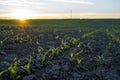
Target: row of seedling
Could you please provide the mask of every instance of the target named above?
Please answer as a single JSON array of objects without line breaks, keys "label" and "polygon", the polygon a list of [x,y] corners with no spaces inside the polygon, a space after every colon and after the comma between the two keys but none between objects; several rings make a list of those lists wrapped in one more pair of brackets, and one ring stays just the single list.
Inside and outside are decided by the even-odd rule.
[{"label": "row of seedling", "polygon": [[[25,75],[30,75],[31,73],[31,66],[32,62],[32,58],[30,55],[30,58],[26,58],[26,62],[27,60],[26,64],[22,65],[21,66],[22,63],[20,59],[16,59],[16,57],[12,63],[4,61],[0,63],[2,63],[6,64],[6,65],[8,68],[6,70],[0,71],[0,78],[1,78],[6,74],[8,74],[8,79],[13,80],[21,80],[25,73]],[[23,75],[23,76],[22,77],[22,75]],[[6,78],[7,78],[7,77],[6,76]]]},{"label": "row of seedling", "polygon": [[120,44],[120,38],[115,36],[113,32],[108,29],[106,29],[106,34],[109,36],[115,41],[119,44]]},{"label": "row of seedling", "polygon": [[98,31],[91,31],[91,32],[83,34],[82,37],[82,39],[86,39],[88,37],[92,35],[96,32]]}]

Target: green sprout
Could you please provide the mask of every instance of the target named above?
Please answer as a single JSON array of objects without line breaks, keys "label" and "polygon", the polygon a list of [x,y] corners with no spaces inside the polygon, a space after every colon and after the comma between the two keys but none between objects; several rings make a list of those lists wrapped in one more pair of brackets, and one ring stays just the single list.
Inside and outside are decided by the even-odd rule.
[{"label": "green sprout", "polygon": [[93,32],[86,33],[82,35],[82,39],[84,39],[94,34],[96,31],[91,31]]},{"label": "green sprout", "polygon": [[9,67],[8,69],[10,73],[12,79],[15,80],[19,79],[20,77],[20,75],[17,75],[18,71],[20,71],[20,67],[19,69],[18,65],[20,62],[20,60],[16,60],[16,59],[15,57],[14,63],[10,64],[11,63],[8,63]]},{"label": "green sprout", "polygon": [[69,56],[71,56],[69,58],[70,62],[72,62],[74,57],[74,53],[71,52]]},{"label": "green sprout", "polygon": [[25,67],[29,75],[31,73],[30,69],[31,67],[32,59],[30,55],[30,60],[29,58],[27,65],[26,63]]},{"label": "green sprout", "polygon": [[73,38],[71,40],[72,44],[76,44],[77,43],[79,39]]},{"label": "green sprout", "polygon": [[58,54],[63,53],[61,49],[60,50],[58,46],[57,48],[54,48],[50,49],[51,53],[52,53],[52,58],[50,55],[51,60],[55,55],[60,55]]},{"label": "green sprout", "polygon": [[59,39],[59,35],[58,34],[55,38],[55,39]]},{"label": "green sprout", "polygon": [[0,49],[3,45],[3,42],[4,41],[0,40]]},{"label": "green sprout", "polygon": [[77,46],[79,49],[81,47],[81,43],[80,42]]},{"label": "green sprout", "polygon": [[36,43],[38,46],[40,44],[37,40]]},{"label": "green sprout", "polygon": [[104,59],[103,55],[99,55],[95,57],[98,61],[100,61],[104,60]]},{"label": "green sprout", "polygon": [[68,48],[70,48],[70,44],[66,41],[65,42],[62,38],[62,42],[61,49],[64,50]]},{"label": "green sprout", "polygon": [[46,58],[45,54],[42,58],[42,64],[44,64],[46,59]]},{"label": "green sprout", "polygon": [[39,45],[37,50],[39,55],[44,49],[40,46]]},{"label": "green sprout", "polygon": [[53,56],[54,54],[58,55],[60,50],[58,49],[60,48],[52,48],[52,51],[51,49]]},{"label": "green sprout", "polygon": [[5,71],[1,71],[0,74],[0,78],[5,72]]},{"label": "green sprout", "polygon": [[26,37],[26,40],[29,40],[31,38],[28,34]]},{"label": "green sprout", "polygon": [[3,43],[2,39],[1,41],[0,39],[0,45],[4,44]]},{"label": "green sprout", "polygon": [[109,49],[110,48],[112,47],[112,43],[110,41],[108,44]]},{"label": "green sprout", "polygon": [[79,56],[83,51],[83,50],[80,51],[75,54],[75,56]]},{"label": "green sprout", "polygon": [[22,43],[24,39],[21,37],[20,39],[20,43]]},{"label": "green sprout", "polygon": [[120,44],[120,38],[115,36],[109,29],[106,29],[106,34],[109,36],[115,41],[119,44]]},{"label": "green sprout", "polygon": [[81,63],[82,59],[78,58],[76,59],[77,61],[78,66],[80,63]]}]

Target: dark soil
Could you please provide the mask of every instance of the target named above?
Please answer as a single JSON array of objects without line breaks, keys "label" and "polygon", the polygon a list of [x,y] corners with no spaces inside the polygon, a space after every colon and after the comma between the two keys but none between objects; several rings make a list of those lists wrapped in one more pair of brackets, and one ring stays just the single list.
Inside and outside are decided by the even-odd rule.
[{"label": "dark soil", "polygon": [[[18,66],[20,68],[25,66],[30,58],[30,54],[32,56],[32,60],[30,68],[30,73],[29,73],[25,70],[20,69],[15,77],[18,75],[22,76],[17,80],[120,80],[120,45],[113,40],[103,32],[97,32],[94,34],[84,39],[82,39],[82,35],[88,32],[72,31],[63,31],[43,32],[33,32],[25,30],[26,31],[13,31],[14,33],[5,34],[1,33],[0,35],[0,39],[4,40],[7,36],[8,37],[1,46],[0,49],[0,71],[6,71],[0,78],[0,80],[13,80],[13,79],[10,74],[8,67],[10,67],[4,62],[14,63],[15,61],[14,60],[15,58],[20,59],[20,62]],[[56,47],[54,48],[60,47],[62,39],[63,39],[69,43],[70,47],[63,50],[62,49],[62,53],[60,53],[52,58],[46,59],[44,64],[42,64],[42,58],[45,53],[48,52],[47,56],[51,56],[51,48]],[[78,57],[78,58],[82,59],[81,63],[77,65],[76,57],[74,58],[72,62],[70,62],[69,57],[70,53],[74,51],[74,56],[78,51],[82,51]],[[73,38],[79,39],[77,43],[75,44],[74,44],[69,41]],[[39,55],[37,50],[40,45],[44,50]],[[19,39],[15,41],[15,36],[19,34]],[[28,34],[31,38],[25,39]],[[82,43],[81,44],[80,48],[76,46],[80,43]],[[20,38],[20,37],[24,39],[20,41]],[[58,39],[56,37],[59,35]]]}]

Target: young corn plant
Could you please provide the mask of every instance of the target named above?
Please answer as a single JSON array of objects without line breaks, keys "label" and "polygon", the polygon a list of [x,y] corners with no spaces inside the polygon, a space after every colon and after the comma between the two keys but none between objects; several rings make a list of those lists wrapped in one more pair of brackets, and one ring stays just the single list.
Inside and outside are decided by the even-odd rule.
[{"label": "young corn plant", "polygon": [[77,44],[77,43],[79,39],[76,38],[72,38],[71,40],[72,44],[75,44],[73,45]]},{"label": "young corn plant", "polygon": [[60,36],[58,35],[54,38],[57,40],[58,40]]},{"label": "young corn plant", "polygon": [[80,65],[80,64],[82,60],[83,59],[77,58],[76,60],[78,65]]},{"label": "young corn plant", "polygon": [[62,42],[61,49],[64,50],[70,48],[70,44],[66,41],[62,40]]},{"label": "young corn plant", "polygon": [[2,75],[7,71],[1,71],[0,73],[0,77],[2,77]]},{"label": "young corn plant", "polygon": [[93,32],[86,33],[82,35],[82,39],[84,39],[94,34],[96,31],[91,31]]},{"label": "young corn plant", "polygon": [[37,41],[39,40],[36,40],[36,44],[39,45],[41,44]]},{"label": "young corn plant", "polygon": [[69,56],[70,63],[71,62],[72,62],[74,58],[74,53],[72,51]]},{"label": "young corn plant", "polygon": [[15,58],[14,63],[10,64],[9,62],[8,65],[9,66],[8,70],[10,73],[11,78],[14,80],[16,80],[20,78],[20,75],[17,75],[18,71],[20,71],[20,67],[19,69],[18,65],[20,62],[20,60],[16,60]]},{"label": "young corn plant", "polygon": [[31,39],[30,35],[27,35],[26,37],[26,41],[30,40]]},{"label": "young corn plant", "polygon": [[62,53],[62,51],[58,48],[52,48],[52,54],[59,55],[57,54]]},{"label": "young corn plant", "polygon": [[52,48],[51,51],[52,55],[51,58],[52,58],[56,55],[57,56],[61,53],[63,53],[62,50],[59,49],[59,47],[55,48]]},{"label": "young corn plant", "polygon": [[44,64],[46,59],[46,58],[45,54],[42,58],[42,64]]},{"label": "young corn plant", "polygon": [[16,35],[14,40],[17,42],[19,41],[19,34]]},{"label": "young corn plant", "polygon": [[57,56],[59,53],[59,52],[58,48],[53,48],[51,49],[53,57],[56,53]]},{"label": "young corn plant", "polygon": [[96,61],[101,62],[99,63],[104,63],[106,61],[104,57],[104,55],[99,55],[95,57]]},{"label": "young corn plant", "polygon": [[1,49],[4,43],[4,41],[8,40],[8,37],[5,37],[2,41],[0,38],[0,49]]},{"label": "young corn plant", "polygon": [[25,40],[21,37],[20,39],[19,39],[20,44],[21,43]]},{"label": "young corn plant", "polygon": [[3,44],[3,40],[0,40],[0,50],[2,48]]},{"label": "young corn plant", "polygon": [[92,53],[91,43],[93,42],[89,42],[87,45],[87,47]]},{"label": "young corn plant", "polygon": [[80,42],[77,46],[79,49],[81,47],[81,43]]},{"label": "young corn plant", "polygon": [[106,29],[106,34],[109,36],[115,41],[119,44],[120,44],[120,38],[115,36],[109,29]]},{"label": "young corn plant", "polygon": [[29,75],[31,73],[30,69],[31,69],[32,57],[30,55],[30,58],[25,66],[26,69]]},{"label": "young corn plant", "polygon": [[112,46],[112,43],[110,41],[107,46],[109,48],[113,47]]},{"label": "young corn plant", "polygon": [[84,51],[82,50],[81,50],[74,55],[77,57]]},{"label": "young corn plant", "polygon": [[46,59],[48,53],[47,52],[43,55],[42,59],[42,63],[44,66]]},{"label": "young corn plant", "polygon": [[37,51],[40,56],[40,53],[45,50],[40,46],[38,46]]}]

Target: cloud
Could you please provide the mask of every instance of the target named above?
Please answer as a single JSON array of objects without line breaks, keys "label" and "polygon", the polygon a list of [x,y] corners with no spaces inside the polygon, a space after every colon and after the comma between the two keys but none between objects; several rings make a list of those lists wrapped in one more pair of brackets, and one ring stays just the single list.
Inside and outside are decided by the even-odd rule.
[{"label": "cloud", "polygon": [[0,5],[11,6],[16,6],[27,7],[33,5],[37,6],[40,5],[46,5],[48,3],[42,3],[44,2],[30,0],[0,0]]},{"label": "cloud", "polygon": [[22,9],[31,10],[32,13],[32,11],[36,12],[40,10],[45,8],[47,5],[48,4],[41,0],[0,0],[0,16],[5,16],[9,15],[16,10]]},{"label": "cloud", "polygon": [[48,1],[60,2],[71,3],[82,4],[91,5],[95,4],[93,2],[86,0],[50,0]]}]

